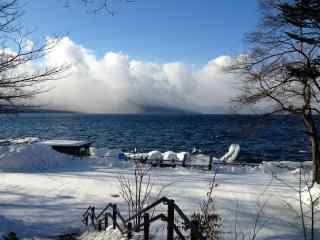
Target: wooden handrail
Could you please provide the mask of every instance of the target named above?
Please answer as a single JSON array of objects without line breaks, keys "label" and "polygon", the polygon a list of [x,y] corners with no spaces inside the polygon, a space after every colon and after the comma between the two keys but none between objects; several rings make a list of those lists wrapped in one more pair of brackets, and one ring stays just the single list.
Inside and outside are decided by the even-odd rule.
[{"label": "wooden handrail", "polygon": [[127,222],[121,214],[120,211],[117,210],[117,215],[121,220],[123,223],[124,224]]},{"label": "wooden handrail", "polygon": [[96,218],[97,219],[98,219],[111,207],[113,207],[113,204],[109,203],[100,213]]},{"label": "wooden handrail", "polygon": [[[150,224],[151,223],[160,219],[161,220],[166,221],[167,217],[162,213],[160,214],[159,214],[155,216],[150,219],[149,220]],[[139,223],[141,224],[138,226],[140,228],[144,226],[144,222],[143,223]]]},{"label": "wooden handrail", "polygon": [[166,220],[166,216],[162,213],[158,215],[151,218],[150,221],[151,222],[153,222],[159,219],[164,220]]},{"label": "wooden handrail", "polygon": [[[146,222],[140,223],[139,226],[135,226],[136,230],[140,231],[141,227],[147,228],[144,231],[149,231],[149,224],[158,220],[166,221],[168,223],[167,238],[169,240],[173,239],[174,232],[178,235],[180,239],[185,240],[186,238],[181,232],[179,228],[174,221],[174,211],[180,216],[183,221],[186,228],[191,230],[191,240],[198,239],[205,239],[200,232],[198,224],[191,221],[189,219],[177,204],[173,200],[166,197],[162,197],[141,210],[140,212],[126,219],[122,216],[116,204],[109,203],[96,217],[95,212],[95,207],[89,206],[83,215],[83,222],[88,226],[88,220],[90,216],[91,221],[91,225],[92,223],[96,229],[96,222],[99,230],[101,230],[103,221],[104,220],[105,226],[107,226],[109,216],[112,220],[113,228],[118,228],[121,234],[128,233],[128,236],[131,236],[132,225],[130,221],[138,217],[141,217],[145,215],[148,215],[145,219]],[[168,209],[167,216],[162,213],[150,218],[148,211],[163,203],[164,205],[168,205]],[[118,224],[117,218],[121,219],[122,225]],[[107,210],[112,209],[112,214]],[[149,235],[145,232],[145,236],[149,236]],[[100,219],[103,217],[104,219]]]},{"label": "wooden handrail", "polygon": [[167,203],[169,199],[167,197],[163,197],[161,198],[148,206],[144,208],[138,213],[132,216],[126,220],[124,221],[127,222],[128,222],[134,219],[139,216],[142,216],[143,214],[144,213],[158,205],[162,203]]},{"label": "wooden handrail", "polygon": [[89,206],[86,210],[84,214],[82,215],[85,216],[89,213],[90,209],[91,211],[91,206]]},{"label": "wooden handrail", "polygon": [[189,219],[180,208],[178,205],[174,204],[174,208],[175,210],[180,216],[183,220],[185,224],[188,229],[191,228],[191,221]]}]

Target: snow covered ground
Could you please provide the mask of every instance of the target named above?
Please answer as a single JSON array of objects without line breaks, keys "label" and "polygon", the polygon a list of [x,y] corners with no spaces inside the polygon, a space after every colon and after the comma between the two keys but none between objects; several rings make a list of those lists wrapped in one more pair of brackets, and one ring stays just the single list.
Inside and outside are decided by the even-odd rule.
[{"label": "snow covered ground", "polygon": [[[133,171],[132,164],[116,161],[111,152],[94,157],[89,159],[71,159],[62,154],[54,153],[47,149],[47,154],[33,155],[28,155],[29,160],[33,158],[35,163],[41,162],[43,167],[25,168],[21,165],[13,164],[11,168],[6,168],[2,161],[10,161],[19,162],[18,155],[7,153],[8,149],[3,149],[0,157],[0,166],[3,171],[0,174],[0,235],[14,230],[20,237],[39,237],[48,238],[65,233],[84,231],[81,221],[81,216],[89,205],[95,205],[98,210],[102,208],[109,202],[117,203],[123,212],[125,212],[125,202],[118,196],[119,190],[118,178],[120,175],[132,177]],[[263,213],[258,223],[262,228],[258,235],[260,239],[301,239],[302,233],[302,227],[294,211],[288,207],[288,203],[298,209],[299,204],[295,190],[299,185],[299,175],[296,169],[300,164],[284,163],[266,163],[257,168],[236,166],[219,167],[216,181],[218,185],[215,192],[218,213],[223,216],[223,229],[226,238],[233,239],[235,221],[239,231],[248,232],[253,229],[256,217],[261,205],[265,205]],[[190,215],[199,208],[199,201],[204,198],[208,188],[208,182],[213,177],[213,172],[176,167],[178,168],[152,168],[151,173],[156,191],[162,190],[162,196],[174,198],[176,202],[184,211]],[[35,152],[35,148],[43,149],[35,144],[16,146],[23,152],[22,148]],[[99,239],[112,239],[115,233],[99,234]],[[154,231],[158,231],[158,236],[161,236],[162,226],[158,226]],[[271,173],[277,173],[282,180],[273,178]],[[82,239],[89,239],[93,237],[87,234],[82,236]],[[52,160],[60,161],[58,165],[53,165]],[[62,159],[66,159],[66,164],[59,164]],[[23,161],[28,161],[27,157],[23,153]],[[310,168],[310,163],[304,164]],[[319,194],[316,189],[314,194]],[[114,239],[120,239],[117,235]],[[12,152],[18,150],[13,148]]]}]

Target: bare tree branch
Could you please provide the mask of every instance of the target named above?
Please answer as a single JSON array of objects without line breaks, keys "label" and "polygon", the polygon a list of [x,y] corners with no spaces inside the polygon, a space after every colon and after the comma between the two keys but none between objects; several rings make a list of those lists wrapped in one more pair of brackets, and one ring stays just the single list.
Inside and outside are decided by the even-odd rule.
[{"label": "bare tree branch", "polygon": [[270,113],[287,113],[295,115],[302,119],[308,132],[314,166],[313,176],[314,182],[320,183],[320,158],[318,122],[313,115],[320,113],[320,35],[320,5],[319,1],[313,0],[298,0],[294,1],[284,0],[262,0],[262,19],[256,30],[248,35],[246,39],[249,47],[249,52],[245,55],[237,58],[236,63],[227,70],[241,75],[242,93],[233,101],[245,105],[259,105]]}]

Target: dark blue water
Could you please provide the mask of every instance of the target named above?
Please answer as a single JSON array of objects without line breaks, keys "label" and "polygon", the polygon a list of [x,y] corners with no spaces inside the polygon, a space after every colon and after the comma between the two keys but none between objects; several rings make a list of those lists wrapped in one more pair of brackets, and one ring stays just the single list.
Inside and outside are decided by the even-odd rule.
[{"label": "dark blue water", "polygon": [[118,148],[128,152],[135,148],[139,151],[148,151],[156,149],[163,151],[169,150],[178,151],[190,151],[194,146],[208,153],[212,153],[217,157],[224,154],[231,143],[240,143],[242,152],[238,158],[242,161],[281,160],[302,161],[309,159],[308,140],[303,128],[302,120],[287,116],[274,116],[262,122],[258,116],[232,115],[97,115],[50,113],[29,113],[11,117],[0,116],[0,124],[1,138],[14,138],[28,136],[39,137],[43,139],[78,139],[94,141],[94,146],[99,147]]}]

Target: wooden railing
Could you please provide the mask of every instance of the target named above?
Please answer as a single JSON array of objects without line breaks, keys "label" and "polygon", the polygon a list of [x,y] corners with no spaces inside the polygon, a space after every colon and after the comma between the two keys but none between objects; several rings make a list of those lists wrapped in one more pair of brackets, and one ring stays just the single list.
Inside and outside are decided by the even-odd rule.
[{"label": "wooden railing", "polygon": [[[112,227],[119,230],[122,234],[127,234],[128,239],[132,238],[133,234],[133,231],[138,232],[143,231],[145,240],[150,240],[150,224],[156,221],[163,221],[167,223],[167,240],[174,240],[175,233],[180,239],[185,240],[188,238],[181,232],[179,227],[175,223],[176,213],[183,221],[184,230],[190,230],[190,240],[202,240],[207,239],[201,234],[199,224],[196,220],[191,221],[176,203],[173,199],[170,199],[163,197],[146,207],[136,214],[126,219],[121,214],[116,204],[109,203],[97,216],[95,212],[95,207],[89,206],[85,213],[83,215],[83,223],[87,226],[91,224],[96,230],[100,231],[107,228],[109,225],[109,219],[111,219]],[[167,212],[158,214],[158,215],[150,217],[149,211],[161,204],[167,206]],[[142,219],[143,222],[133,227],[132,222],[130,222],[137,218]]]}]

